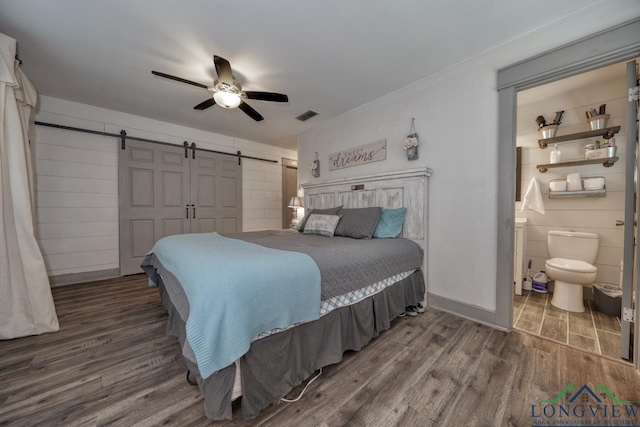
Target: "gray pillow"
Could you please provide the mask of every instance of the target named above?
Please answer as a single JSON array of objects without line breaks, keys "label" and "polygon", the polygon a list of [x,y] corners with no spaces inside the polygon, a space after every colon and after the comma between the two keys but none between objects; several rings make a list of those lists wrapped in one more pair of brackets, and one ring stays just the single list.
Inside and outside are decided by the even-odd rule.
[{"label": "gray pillow", "polygon": [[340,210],[341,210],[342,206],[337,207],[325,209],[313,209],[306,213],[304,217],[300,223],[298,230],[303,233],[307,220],[308,222],[309,216],[313,213],[318,214],[333,215],[337,215]]},{"label": "gray pillow", "polygon": [[359,239],[371,239],[376,228],[381,215],[382,207],[371,207],[369,208],[343,209],[340,210],[341,219],[336,228],[334,235],[354,238]]},{"label": "gray pillow", "polygon": [[309,219],[305,225],[304,234],[314,234],[323,236],[328,237],[334,237],[334,231],[341,217],[337,215],[333,215],[315,214],[316,213],[310,215]]}]

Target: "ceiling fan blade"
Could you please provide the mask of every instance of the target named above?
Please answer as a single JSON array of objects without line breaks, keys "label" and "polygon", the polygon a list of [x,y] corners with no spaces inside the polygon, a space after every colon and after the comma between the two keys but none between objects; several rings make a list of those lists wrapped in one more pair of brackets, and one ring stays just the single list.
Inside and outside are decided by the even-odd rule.
[{"label": "ceiling fan blade", "polygon": [[195,106],[194,109],[199,110],[205,110],[217,104],[216,103],[216,102],[212,97]]},{"label": "ceiling fan blade", "polygon": [[258,100],[276,102],[288,102],[289,100],[287,95],[283,94],[269,92],[251,91],[245,91],[247,99],[251,99]]},{"label": "ceiling fan blade", "polygon": [[206,89],[209,89],[209,87],[203,84],[195,82],[178,77],[163,73],[156,71],[151,71],[154,75],[187,84]]},{"label": "ceiling fan blade", "polygon": [[234,80],[231,67],[229,61],[221,57],[215,55],[213,57],[216,70],[218,76],[218,80],[225,83],[232,84]]},{"label": "ceiling fan blade", "polygon": [[264,120],[263,116],[261,115],[254,109],[243,101],[242,101],[238,107],[249,116],[256,121],[260,121]]}]

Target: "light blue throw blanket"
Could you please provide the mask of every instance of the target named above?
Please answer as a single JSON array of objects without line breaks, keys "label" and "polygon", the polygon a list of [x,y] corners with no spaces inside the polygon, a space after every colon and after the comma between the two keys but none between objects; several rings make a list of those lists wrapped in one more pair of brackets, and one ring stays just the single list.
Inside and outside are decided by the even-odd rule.
[{"label": "light blue throw blanket", "polygon": [[307,254],[273,249],[235,239],[227,238],[215,233],[203,233],[170,236],[159,240],[150,252],[155,254],[164,267],[177,278],[185,292],[190,308],[186,326],[187,337],[196,359],[201,376],[205,378],[231,364],[247,352],[253,339],[263,331],[283,327],[299,322],[311,321],[319,318],[321,287],[320,272],[315,262]]}]

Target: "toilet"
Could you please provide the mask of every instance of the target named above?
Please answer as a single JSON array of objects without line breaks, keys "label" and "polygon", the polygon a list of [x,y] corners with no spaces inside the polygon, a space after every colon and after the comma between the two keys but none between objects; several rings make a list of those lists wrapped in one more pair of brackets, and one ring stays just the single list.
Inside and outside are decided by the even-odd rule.
[{"label": "toilet", "polygon": [[583,292],[584,286],[592,284],[597,275],[597,268],[593,265],[597,257],[599,246],[599,238],[598,234],[570,231],[548,231],[548,248],[551,259],[545,262],[546,272],[550,279],[555,281],[551,304],[557,308],[573,312],[584,312]]}]

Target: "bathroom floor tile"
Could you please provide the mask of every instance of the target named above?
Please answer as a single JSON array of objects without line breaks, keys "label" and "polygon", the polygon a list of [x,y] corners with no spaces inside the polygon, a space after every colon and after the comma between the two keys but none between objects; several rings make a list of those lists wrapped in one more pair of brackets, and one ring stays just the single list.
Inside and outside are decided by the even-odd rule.
[{"label": "bathroom floor tile", "polygon": [[514,307],[521,308],[524,304],[527,298],[527,295],[524,294],[525,291],[523,291],[523,295],[518,295],[514,294],[514,298],[513,303]]},{"label": "bathroom floor tile", "polygon": [[586,301],[585,299],[584,304],[585,311],[581,313],[573,312],[567,312],[575,316],[582,317],[589,319],[591,318],[591,308],[589,305],[587,299]]},{"label": "bathroom floor tile", "polygon": [[569,332],[568,343],[575,346],[588,351],[597,353],[598,351],[595,339],[589,338]]},{"label": "bathroom floor tile", "polygon": [[552,293],[544,294],[531,291],[523,291],[523,295],[519,296],[514,295],[514,327],[520,330],[574,346],[588,352],[605,355],[619,360],[620,344],[620,320],[615,316],[610,316],[596,310],[594,302],[590,300],[585,300],[585,313],[574,313],[554,307],[551,303]]},{"label": "bathroom floor tile", "polygon": [[592,311],[596,329],[603,330],[608,332],[620,334],[621,330],[620,322],[619,324],[617,317],[605,314],[598,311],[594,308]]},{"label": "bathroom floor tile", "polygon": [[523,320],[522,315],[519,320],[517,322],[515,326],[518,329],[535,334],[537,334],[540,328],[540,323],[538,322],[532,322],[524,319]]},{"label": "bathroom floor tile", "polygon": [[527,304],[532,303],[543,304],[543,306],[546,302],[548,294],[546,294],[531,291],[529,297],[527,300]]},{"label": "bathroom floor tile", "polygon": [[543,318],[544,312],[544,306],[540,304],[530,304],[528,300],[524,306],[520,315],[520,319],[521,319],[539,324],[541,323]]},{"label": "bathroom floor tile", "polygon": [[600,344],[602,354],[605,355],[616,358],[620,358],[620,343],[621,335],[612,333],[601,330],[597,330],[598,339]]},{"label": "bathroom floor tile", "polygon": [[520,313],[523,307],[519,308],[514,307],[513,310],[513,316],[514,322],[516,322]]},{"label": "bathroom floor tile", "polygon": [[591,316],[588,311],[584,313],[577,313],[569,312],[569,332],[591,338],[596,338],[595,330]]},{"label": "bathroom floor tile", "polygon": [[567,321],[551,317],[545,316],[542,324],[542,328],[540,334],[542,336],[562,342],[567,343]]},{"label": "bathroom floor tile", "polygon": [[546,307],[545,312],[545,316],[547,316],[563,320],[567,319],[568,315],[567,311],[554,307],[549,300],[549,302]]}]

